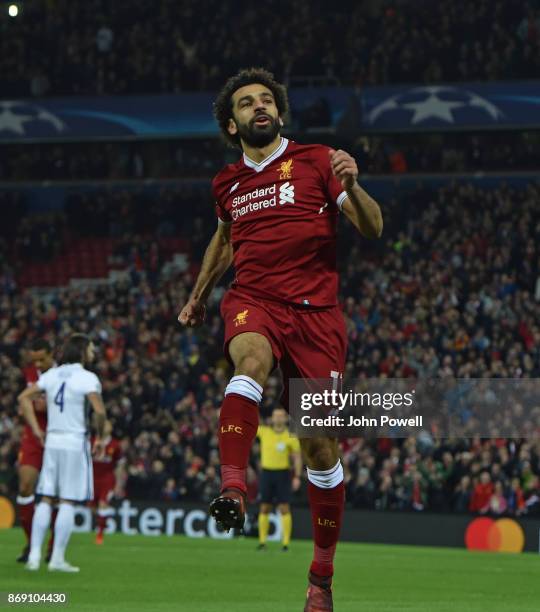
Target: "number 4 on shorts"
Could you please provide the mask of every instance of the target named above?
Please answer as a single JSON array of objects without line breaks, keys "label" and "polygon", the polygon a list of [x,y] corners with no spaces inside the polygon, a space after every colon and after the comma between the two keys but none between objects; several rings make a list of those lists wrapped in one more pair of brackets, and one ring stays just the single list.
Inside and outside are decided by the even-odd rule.
[{"label": "number 4 on shorts", "polygon": [[64,406],[64,392],[66,383],[64,382],[59,389],[55,397],[54,402],[60,408],[60,412],[63,412]]}]

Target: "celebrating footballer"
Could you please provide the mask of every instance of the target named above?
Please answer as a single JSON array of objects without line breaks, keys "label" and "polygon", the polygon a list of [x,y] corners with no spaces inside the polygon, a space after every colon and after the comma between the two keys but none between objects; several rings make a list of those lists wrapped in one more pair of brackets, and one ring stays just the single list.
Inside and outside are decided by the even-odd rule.
[{"label": "celebrating footballer", "polygon": [[[267,377],[278,364],[281,369],[285,385],[283,405],[288,406],[287,388],[289,378],[331,379],[343,376],[347,343],[344,319],[337,302],[338,276],[336,265],[337,221],[340,212],[367,238],[380,238],[383,225],[380,207],[359,185],[357,163],[347,152],[320,145],[301,145],[280,135],[288,108],[287,91],[265,69],[254,68],[242,71],[228,80],[215,101],[215,116],[226,140],[243,151],[239,162],[226,166],[212,181],[218,225],[205,254],[202,267],[190,297],[179,316],[180,324],[194,327],[204,322],[206,300],[222,275],[234,263],[235,279],[221,302],[221,311],[225,324],[225,354],[234,367],[234,374],[227,386],[221,408],[218,432],[222,483],[221,493],[210,505],[210,513],[224,529],[243,527],[246,510],[246,467],[259,422],[259,407]],[[314,554],[310,569],[305,612],[332,611],[333,562],[344,510],[345,490],[337,440],[313,438],[299,440],[307,469],[309,500],[313,524]]]}]

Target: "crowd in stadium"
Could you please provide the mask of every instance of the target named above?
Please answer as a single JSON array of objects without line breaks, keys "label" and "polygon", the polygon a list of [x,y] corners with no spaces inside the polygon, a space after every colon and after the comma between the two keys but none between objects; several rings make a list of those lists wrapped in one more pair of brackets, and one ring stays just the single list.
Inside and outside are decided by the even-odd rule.
[{"label": "crowd in stadium", "polygon": [[162,0],[159,4],[137,1],[106,2],[95,0],[82,3],[40,0],[22,5],[22,13],[15,19],[3,18],[0,40],[0,87],[7,96],[91,94],[163,93],[216,88],[239,66],[263,64],[284,80],[321,75],[332,82],[370,84],[535,78],[540,71],[540,14],[536,3],[519,0],[479,0],[471,4],[465,0],[369,2],[358,3],[346,11],[336,11],[333,5],[322,0],[298,0],[293,6],[269,3],[254,6],[244,0],[233,3],[210,0],[205,3],[205,19],[200,18],[199,1]]},{"label": "crowd in stadium", "polygon": [[[35,180],[109,179],[114,180],[152,178],[211,177],[224,165],[234,160],[238,153],[213,140],[200,140],[109,143],[61,144],[36,146],[20,145],[4,146],[4,154],[0,159],[0,180],[23,181],[30,175]],[[540,157],[540,140],[535,132],[482,132],[469,134],[422,135],[406,136],[362,136],[351,142],[332,142],[333,146],[351,150],[357,160],[362,173],[381,174],[537,170]],[[297,139],[304,143],[307,137],[303,135]]]},{"label": "crowd in stadium", "polygon": [[[231,372],[222,354],[222,324],[217,310],[222,288],[212,298],[205,327],[182,330],[175,320],[193,282],[191,271],[151,276],[147,240],[136,237],[146,229],[153,241],[160,221],[167,218],[170,228],[191,240],[191,259],[199,262],[213,226],[211,203],[201,197],[200,217],[190,208],[187,218],[181,204],[192,200],[195,194],[163,189],[158,192],[102,191],[98,198],[75,193],[64,215],[71,230],[85,236],[98,230],[139,251],[137,260],[125,259],[132,272],[129,280],[88,288],[65,288],[46,297],[17,290],[11,277],[10,291],[2,292],[0,302],[0,493],[14,493],[16,456],[21,420],[16,414],[16,395],[23,385],[21,369],[27,344],[33,338],[46,337],[57,346],[71,331],[91,332],[100,347],[96,371],[103,382],[105,401],[126,455],[125,479],[117,493],[134,497],[209,500],[220,490],[216,439],[217,411]],[[384,203],[385,239],[379,244],[360,240],[345,223],[340,228],[341,301],[345,312],[349,338],[348,375],[375,377],[540,377],[540,240],[539,185],[530,184],[521,191],[504,186],[485,191],[466,183],[454,183],[436,190],[424,186]],[[349,505],[363,508],[468,511],[510,514],[540,512],[540,444],[525,440],[484,440],[477,438],[439,441],[428,435],[420,440],[349,440],[342,443]],[[273,376],[266,389],[261,412],[266,417],[280,399],[280,380]],[[15,237],[5,236],[4,260],[11,261]],[[7,288],[7,263],[0,273]]]}]

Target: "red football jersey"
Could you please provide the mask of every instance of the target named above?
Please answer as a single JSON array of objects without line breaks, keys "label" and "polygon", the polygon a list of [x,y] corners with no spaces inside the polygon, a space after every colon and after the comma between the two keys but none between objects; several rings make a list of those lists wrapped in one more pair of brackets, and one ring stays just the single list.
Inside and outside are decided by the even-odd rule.
[{"label": "red football jersey", "polygon": [[[45,396],[44,394],[33,402],[36,418],[42,431],[45,432],[47,428],[47,406]],[[29,386],[36,383],[41,373],[34,365],[29,365],[23,368],[23,373],[28,387]],[[35,439],[38,444],[40,444],[35,437],[30,426],[25,421],[24,431],[23,435]]]},{"label": "red football jersey", "polygon": [[330,306],[337,304],[336,230],[338,213],[347,195],[331,170],[328,147],[320,145],[300,145],[283,137],[280,146],[262,162],[256,163],[244,154],[237,163],[226,166],[213,180],[212,187],[216,203],[216,212],[220,222],[232,224],[231,235],[234,256],[235,278],[232,286],[258,296],[301,305]]},{"label": "red football jersey", "polygon": [[94,479],[98,479],[107,476],[114,475],[115,468],[122,455],[120,443],[117,439],[110,438],[104,449],[104,455],[98,459],[94,456],[93,461],[93,467]]}]

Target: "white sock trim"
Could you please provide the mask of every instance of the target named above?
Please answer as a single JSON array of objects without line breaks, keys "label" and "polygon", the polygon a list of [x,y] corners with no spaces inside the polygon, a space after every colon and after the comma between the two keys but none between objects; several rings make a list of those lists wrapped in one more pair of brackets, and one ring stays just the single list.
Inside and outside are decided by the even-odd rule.
[{"label": "white sock trim", "polygon": [[344,479],[343,467],[339,459],[334,467],[328,470],[317,471],[307,468],[307,472],[308,480],[315,486],[319,488],[328,489],[333,488],[340,484]]},{"label": "white sock trim", "polygon": [[263,388],[253,379],[244,375],[239,375],[232,377],[225,390],[224,396],[233,393],[238,394],[248,398],[257,403],[261,403]]},{"label": "white sock trim", "polygon": [[26,505],[30,504],[35,501],[35,497],[34,495],[26,496],[26,497],[18,495],[16,499],[16,503],[20,505]]}]

